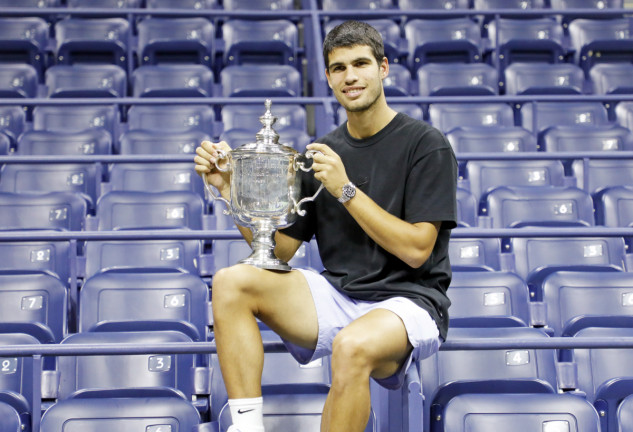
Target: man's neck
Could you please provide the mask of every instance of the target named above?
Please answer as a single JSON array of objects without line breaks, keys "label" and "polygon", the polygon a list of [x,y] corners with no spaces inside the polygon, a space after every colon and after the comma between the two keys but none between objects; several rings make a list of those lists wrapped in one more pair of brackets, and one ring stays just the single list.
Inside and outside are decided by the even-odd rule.
[{"label": "man's neck", "polygon": [[347,112],[348,119],[347,126],[347,130],[353,138],[360,139],[368,138],[376,134],[391,122],[397,113],[385,103],[379,103],[362,112]]}]

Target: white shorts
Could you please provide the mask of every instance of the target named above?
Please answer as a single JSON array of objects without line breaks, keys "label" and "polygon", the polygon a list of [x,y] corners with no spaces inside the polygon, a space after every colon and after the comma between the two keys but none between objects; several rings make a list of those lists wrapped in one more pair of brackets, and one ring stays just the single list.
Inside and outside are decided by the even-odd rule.
[{"label": "white shorts", "polygon": [[289,351],[298,362],[304,364],[332,353],[332,345],[334,338],[339,331],[358,318],[375,309],[387,309],[396,314],[403,322],[413,349],[411,354],[400,370],[392,376],[384,379],[376,379],[376,382],[386,388],[393,389],[398,388],[402,385],[407,370],[413,361],[425,358],[430,356],[438,351],[441,341],[436,323],[426,311],[408,299],[401,297],[395,297],[378,302],[355,300],[338,291],[321,275],[311,270],[297,269],[305,276],[311,291],[317,312],[319,332],[317,344],[314,350],[300,347],[284,340],[285,344]]}]

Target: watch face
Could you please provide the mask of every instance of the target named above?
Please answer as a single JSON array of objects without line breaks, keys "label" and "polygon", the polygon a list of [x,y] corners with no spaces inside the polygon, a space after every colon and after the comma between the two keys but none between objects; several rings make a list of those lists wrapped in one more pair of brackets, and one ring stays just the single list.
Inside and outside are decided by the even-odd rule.
[{"label": "watch face", "polygon": [[348,199],[354,197],[356,191],[354,186],[349,184],[347,184],[343,186],[343,195],[347,197]]}]

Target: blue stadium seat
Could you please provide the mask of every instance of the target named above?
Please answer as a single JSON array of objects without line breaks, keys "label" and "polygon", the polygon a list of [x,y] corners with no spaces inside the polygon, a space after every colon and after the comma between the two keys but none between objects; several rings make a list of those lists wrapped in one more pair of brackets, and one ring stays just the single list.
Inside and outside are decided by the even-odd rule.
[{"label": "blue stadium seat", "polygon": [[559,126],[551,129],[542,134],[542,149],[546,151],[557,152],[581,152],[604,151],[629,151],[633,150],[633,133],[628,129],[617,125],[609,124],[584,127],[566,126]]},{"label": "blue stadium seat", "polygon": [[[131,355],[74,356],[61,356],[57,358],[57,371],[60,375],[58,400],[68,399],[75,392],[83,390],[93,391],[96,397],[99,393],[108,394],[105,390],[144,388],[168,388],[179,392],[185,400],[191,401],[194,393],[192,369],[195,365],[193,354],[151,354]],[[86,332],[69,335],[61,343],[61,345],[93,344],[105,346],[116,344],[134,344],[191,343],[192,339],[180,331],[155,331]]]},{"label": "blue stadium seat", "polygon": [[127,96],[127,79],[126,72],[120,66],[114,65],[89,65],[77,64],[75,65],[54,65],[47,69],[45,73],[45,82],[49,97],[123,97]]},{"label": "blue stadium seat", "polygon": [[411,73],[406,66],[398,63],[389,64],[389,75],[383,79],[383,88],[386,96],[407,96],[413,94]]},{"label": "blue stadium seat", "polygon": [[603,189],[616,186],[633,184],[633,160],[627,159],[606,159],[602,160],[596,159],[590,159],[584,162],[580,160],[572,162],[572,174],[576,179],[578,187],[582,188],[594,196]]},{"label": "blue stadium seat", "polygon": [[487,194],[486,201],[487,212],[491,219],[491,227],[496,228],[516,228],[533,226],[558,227],[573,227],[594,226],[594,214],[591,196],[583,190],[574,187],[556,186],[502,186],[494,189]]},{"label": "blue stadium seat", "polygon": [[222,95],[225,97],[234,96],[232,97],[247,96],[253,97],[298,96],[302,96],[302,86],[301,75],[297,69],[289,65],[274,65],[262,64],[260,65],[231,65],[223,68],[220,74],[220,83],[222,87]]},{"label": "blue stadium seat", "polygon": [[5,274],[3,271],[0,275],[0,325],[7,328],[10,326],[14,332],[29,334],[35,337],[42,343],[59,343],[67,333],[67,313],[68,305],[66,285],[58,278],[49,274],[41,273],[13,273]]},{"label": "blue stadium seat", "polygon": [[499,127],[495,128],[485,127],[457,127],[447,134],[447,138],[451,144],[455,153],[484,152],[491,152],[495,153],[504,152],[530,152],[537,151],[537,145],[535,137],[528,131],[520,127]]},{"label": "blue stadium seat", "polygon": [[519,111],[522,126],[527,129],[536,134],[541,134],[549,128],[560,126],[574,126],[578,127],[589,126],[609,124],[607,110],[601,102],[547,102],[537,103],[535,108],[532,103],[527,103],[522,106]]},{"label": "blue stadium seat", "polygon": [[93,128],[102,128],[109,132],[114,139],[119,136],[120,120],[120,115],[117,107],[112,105],[74,105],[72,106],[38,106],[33,109],[33,130],[40,130],[70,132],[75,132],[82,131]]},{"label": "blue stadium seat", "polygon": [[192,63],[210,66],[214,56],[215,48],[214,39],[215,27],[208,19],[200,17],[188,17],[184,18],[150,18],[144,19],[138,23],[138,41],[137,50],[139,57],[139,63],[144,64],[179,63]]},{"label": "blue stadium seat", "polygon": [[133,163],[115,163],[110,166],[109,173],[109,182],[106,184],[109,190],[128,191],[154,192],[173,191],[192,191],[203,197],[205,188],[202,179],[194,170],[191,163],[149,163],[145,164]]},{"label": "blue stadium seat", "polygon": [[61,1],[59,0],[26,0],[17,4],[10,0],[0,0],[0,7],[13,7],[36,8],[41,8],[56,7],[60,5]]},{"label": "blue stadium seat", "polygon": [[[38,76],[43,77],[44,69],[46,62],[46,50],[48,46],[49,38],[49,25],[45,20],[39,17],[6,17],[0,19],[0,62],[7,63],[24,63],[32,65],[36,69]],[[16,4],[9,0],[12,6]],[[21,5],[27,3],[22,1]]]},{"label": "blue stadium seat", "polygon": [[13,64],[0,62],[0,97],[17,98],[30,98],[38,96],[38,78],[37,71],[32,65],[24,63],[19,63]]},{"label": "blue stadium seat", "polygon": [[[392,68],[394,64],[400,64],[403,59],[406,55],[405,43],[401,36],[401,30],[398,24],[392,19],[387,18],[383,19],[373,19],[361,20],[376,29],[382,37],[383,41],[385,58],[386,56]],[[325,35],[335,27],[345,20],[333,19],[325,22],[323,29]]]},{"label": "blue stadium seat", "polygon": [[17,137],[26,129],[26,113],[22,107],[14,106],[0,106],[0,132],[9,137],[14,146],[17,141]]},{"label": "blue stadium seat", "polygon": [[182,191],[150,192],[132,191],[111,191],[101,196],[98,201],[96,213],[98,230],[154,229],[190,229],[197,230],[202,229],[202,223],[204,208],[204,203],[202,197],[194,192]]},{"label": "blue stadium seat", "polygon": [[551,5],[551,9],[589,9],[593,8],[597,9],[618,8],[622,8],[623,0],[549,0]]},{"label": "blue stadium seat", "polygon": [[104,129],[88,129],[80,132],[70,132],[39,130],[30,130],[22,134],[19,138],[17,147],[15,153],[17,155],[93,155],[97,154],[104,155],[111,154],[113,149],[112,138],[110,134]]},{"label": "blue stadium seat", "polygon": [[531,1],[519,0],[473,0],[473,8],[478,10],[497,9],[512,9],[525,10],[543,8],[545,4],[544,0],[535,0]]},{"label": "blue stadium seat", "polygon": [[70,285],[70,268],[74,263],[74,256],[71,252],[70,246],[70,242],[66,241],[28,242],[3,242],[0,245],[0,274],[9,273],[46,273],[60,279],[66,285]]},{"label": "blue stadium seat", "polygon": [[223,0],[223,8],[226,10],[294,10],[294,0],[276,0],[268,2],[262,2],[258,0]]},{"label": "blue stadium seat", "polygon": [[633,431],[633,394],[624,398],[618,407],[617,416],[617,421],[621,432],[629,432]]},{"label": "blue stadium seat", "polygon": [[489,394],[481,395],[469,394],[454,398],[448,405],[445,412],[444,432],[457,432],[495,430],[512,430],[516,432],[548,431],[583,432],[600,432],[599,416],[595,408],[585,400],[573,394],[520,394],[498,395]]},{"label": "blue stadium seat", "polygon": [[470,190],[478,201],[485,201],[487,194],[497,187],[502,186],[565,186],[564,168],[562,163],[558,160],[507,160],[505,161],[467,161],[465,168]]},{"label": "blue stadium seat", "polygon": [[85,199],[90,210],[94,209],[98,197],[100,193],[102,169],[99,165],[90,163],[80,164],[62,164],[52,163],[39,165],[35,170],[32,164],[7,164],[0,170],[0,192],[21,193],[69,192]]},{"label": "blue stadium seat", "polygon": [[514,256],[514,271],[527,282],[531,293],[531,298],[536,301],[542,301],[542,281],[549,275],[557,271],[617,272],[624,271],[625,245],[623,238],[619,237],[572,237],[558,238],[554,237],[534,238],[517,238],[510,239],[509,245]]},{"label": "blue stadium seat", "polygon": [[217,0],[150,0],[146,0],[147,6],[145,6],[149,9],[194,9],[198,10],[205,9],[211,9],[217,7],[218,3]]},{"label": "blue stadium seat", "polygon": [[224,43],[223,65],[240,64],[260,64],[264,63],[298,65],[299,36],[297,27],[293,22],[286,19],[260,20],[229,19],[222,25],[222,39]]},{"label": "blue stadium seat", "polygon": [[451,327],[528,327],[531,323],[529,304],[529,295],[526,283],[514,273],[497,271],[463,272],[454,271],[450,288],[447,292],[451,303]]},{"label": "blue stadium seat", "polygon": [[461,103],[457,104],[441,103],[434,103],[429,106],[429,113],[430,123],[445,133],[449,133],[454,129],[458,127],[478,126],[497,127],[501,127],[514,126],[514,114],[510,105],[503,103]]},{"label": "blue stadium seat", "polygon": [[633,274],[629,272],[591,272],[557,271],[544,278],[542,285],[543,301],[547,306],[547,326],[554,330],[554,336],[572,336],[582,329],[589,327],[620,327],[629,326],[631,322],[631,315],[630,310],[633,303]]},{"label": "blue stadium seat", "polygon": [[[221,108],[221,118],[224,126],[224,130],[239,129],[252,130],[253,134],[259,131],[262,126],[258,119],[263,113],[262,108],[258,105],[253,105],[227,104]],[[273,115],[277,117],[277,122],[273,125],[275,129],[280,135],[285,128],[290,128],[307,131],[307,115],[306,110],[302,105],[288,104],[277,104],[272,109]]]},{"label": "blue stadium seat", "polygon": [[118,152],[121,154],[193,154],[197,146],[203,141],[212,139],[209,135],[201,131],[169,132],[164,131],[144,130],[137,129],[128,131],[121,135],[120,139]]},{"label": "blue stadium seat", "polygon": [[69,18],[58,21],[55,25],[55,56],[58,64],[93,63],[118,65],[125,68],[127,63],[127,51],[131,34],[129,22],[122,18],[104,18],[96,19]]},{"label": "blue stadium seat", "polygon": [[625,186],[616,186],[610,187],[604,190],[595,197],[596,219],[596,224],[612,227],[633,227],[633,186],[627,185]]},{"label": "blue stadium seat", "polygon": [[89,278],[99,273],[113,270],[118,271],[175,271],[188,272],[194,274],[200,274],[198,263],[202,250],[201,242],[197,240],[171,240],[139,241],[131,240],[129,241],[87,241],[85,245],[85,272],[84,277]]},{"label": "blue stadium seat", "polygon": [[622,126],[632,131],[633,131],[633,102],[626,101],[617,103],[615,110],[616,116],[616,122]]},{"label": "blue stadium seat", "polygon": [[452,62],[460,62],[469,63],[481,61],[482,52],[482,40],[479,25],[469,18],[436,19],[411,19],[404,26],[405,37],[408,42],[408,56],[409,66],[412,71],[427,63]]},{"label": "blue stadium seat", "polygon": [[[442,431],[447,406],[451,400],[465,394],[503,394],[536,393],[555,394],[557,389],[556,356],[553,350],[518,349],[514,350],[500,349],[490,350],[442,351],[420,362],[421,379],[424,383],[423,390],[426,403],[424,414],[425,430],[433,431]],[[536,340],[549,337],[539,329],[522,327],[508,328],[473,328],[449,328],[448,339],[509,339]]]},{"label": "blue stadium seat", "polygon": [[[309,135],[303,130],[292,128],[286,128],[281,131],[280,135],[279,142],[295,149],[300,153],[305,152],[306,146],[313,141]],[[255,135],[253,131],[241,129],[231,129],[223,132],[220,136],[220,140],[223,140],[227,142],[231,148],[236,148],[243,144],[250,143],[255,141]]]},{"label": "blue stadium seat", "polygon": [[[591,402],[601,414],[600,419],[602,432],[622,432],[617,423],[617,409],[622,400],[633,393],[632,367],[633,363],[633,349],[573,349],[573,361],[577,364],[578,372],[578,389],[586,393],[587,400]],[[601,328],[595,327],[581,330],[573,336],[579,338],[591,337],[606,340],[610,338],[628,338],[633,336],[633,331],[630,327],[622,328],[605,327]]]},{"label": "blue stadium seat", "polygon": [[190,273],[161,271],[149,272],[140,269],[123,272],[111,271],[96,274],[86,280],[79,293],[80,306],[79,311],[79,332],[102,331],[178,330],[196,341],[204,341],[207,337],[209,288],[201,278]]},{"label": "blue stadium seat", "polygon": [[593,85],[593,93],[598,94],[628,94],[633,93],[633,85],[629,79],[633,74],[633,64],[627,63],[600,63],[592,67],[589,72],[589,75]]},{"label": "blue stadium seat", "polygon": [[206,133],[210,136],[214,136],[213,132],[215,116],[213,109],[207,105],[134,105],[128,111],[128,130],[134,130],[141,129],[156,132],[162,131],[171,132],[177,132],[198,131]]},{"label": "blue stadium seat", "polygon": [[456,191],[457,203],[458,226],[467,227],[476,227],[477,225],[478,204],[476,199],[469,190],[458,187]]},{"label": "blue stadium seat", "polygon": [[568,29],[571,43],[575,51],[575,63],[582,67],[586,74],[596,63],[605,63],[624,62],[629,63],[633,61],[633,35],[630,31],[630,23],[627,18],[603,19],[588,19],[581,18],[570,21]]},{"label": "blue stadium seat", "polygon": [[140,390],[133,394],[116,392],[110,397],[103,397],[102,393],[83,392],[56,403],[47,410],[42,417],[41,432],[51,432],[68,431],[72,429],[73,425],[79,425],[84,430],[88,430],[104,432],[113,428],[119,432],[132,432],[140,430],[151,432],[165,431],[178,432],[190,432],[200,424],[200,415],[194,406],[174,392],[144,391]]},{"label": "blue stadium seat", "polygon": [[481,271],[502,271],[502,266],[501,243],[499,238],[451,238],[449,245],[449,256],[453,272]]},{"label": "blue stadium seat", "polygon": [[441,96],[464,95],[472,96],[481,95],[495,95],[499,93],[499,87],[497,70],[492,66],[482,63],[431,63],[423,65],[417,70],[418,90],[419,96]]},{"label": "blue stadium seat", "polygon": [[0,399],[0,429],[7,432],[22,432],[29,429],[26,424],[23,425],[18,412],[11,404],[5,402]]},{"label": "blue stadium seat", "polygon": [[323,10],[352,10],[356,9],[360,10],[373,9],[389,9],[394,7],[392,0],[337,0],[321,0],[321,6]]},{"label": "blue stadium seat", "polygon": [[5,133],[0,132],[0,155],[8,155],[10,151],[11,147],[11,140],[8,135],[4,134]]},{"label": "blue stadium seat", "polygon": [[427,9],[440,10],[469,9],[469,0],[398,0],[398,5],[399,9],[408,11],[411,10]]},{"label": "blue stadium seat", "polygon": [[160,65],[144,65],[137,68],[133,71],[132,78],[133,96],[136,97],[209,97],[213,95],[213,73],[208,67],[198,64],[164,64]]},{"label": "blue stadium seat", "polygon": [[66,0],[67,6],[71,8],[138,8],[141,6],[142,0]]},{"label": "blue stadium seat", "polygon": [[505,77],[505,92],[510,95],[521,94],[584,94],[584,72],[578,66],[568,63],[547,64],[543,63],[513,63],[504,69]]},{"label": "blue stadium seat", "polygon": [[55,230],[82,231],[87,211],[87,202],[77,194],[65,192],[35,193],[18,193],[0,192],[0,225],[3,231],[20,230]]}]

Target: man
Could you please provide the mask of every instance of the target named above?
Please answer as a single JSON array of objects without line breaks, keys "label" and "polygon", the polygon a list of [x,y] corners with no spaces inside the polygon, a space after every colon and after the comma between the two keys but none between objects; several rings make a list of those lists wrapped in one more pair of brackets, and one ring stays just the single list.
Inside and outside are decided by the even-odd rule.
[{"label": "man", "polygon": [[[390,70],[379,32],[365,23],[348,21],[333,29],[325,38],[323,48],[328,84],[347,113],[348,122],[307,147],[320,152],[314,156],[313,175],[306,175],[302,187],[304,196],[312,195],[321,182],[326,188],[307,208],[307,214],[287,228],[276,233],[276,256],[288,261],[303,242],[315,236],[325,269],[322,275],[303,269],[279,273],[241,264],[218,271],[213,280],[214,330],[222,373],[227,388],[233,425],[228,431],[263,432],[261,382],[264,355],[256,317],[281,336],[294,357],[304,363],[331,353],[332,383],[322,415],[321,432],[363,432],[370,416],[370,376],[389,389],[400,386],[410,362],[434,354],[447,333],[449,299],[445,296],[451,277],[448,250],[450,231],[456,224],[456,198],[457,163],[445,136],[429,125],[395,112],[386,103],[382,82]],[[227,198],[230,191],[229,176],[212,168],[219,149],[229,150],[226,143],[203,142],[197,150],[196,169]],[[238,226],[248,242],[253,238],[249,231]]]}]

